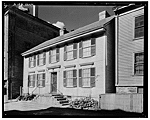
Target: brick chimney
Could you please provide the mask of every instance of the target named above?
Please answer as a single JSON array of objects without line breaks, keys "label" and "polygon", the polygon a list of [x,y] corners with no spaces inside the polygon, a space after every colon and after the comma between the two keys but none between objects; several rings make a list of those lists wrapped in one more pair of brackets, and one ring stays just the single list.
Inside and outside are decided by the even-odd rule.
[{"label": "brick chimney", "polygon": [[65,28],[63,27],[65,26],[63,22],[57,21],[57,23],[52,24],[54,25],[59,28],[60,28],[60,36],[64,34],[65,30],[64,32]]},{"label": "brick chimney", "polygon": [[107,11],[103,11],[99,13],[99,21],[106,18],[110,16]]}]

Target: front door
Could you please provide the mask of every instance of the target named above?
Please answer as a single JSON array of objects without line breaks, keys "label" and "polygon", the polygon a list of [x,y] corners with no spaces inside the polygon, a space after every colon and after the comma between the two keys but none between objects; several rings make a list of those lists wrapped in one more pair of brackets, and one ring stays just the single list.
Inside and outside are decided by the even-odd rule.
[{"label": "front door", "polygon": [[52,79],[51,80],[51,92],[53,93],[57,93],[57,72],[55,72],[51,74]]}]

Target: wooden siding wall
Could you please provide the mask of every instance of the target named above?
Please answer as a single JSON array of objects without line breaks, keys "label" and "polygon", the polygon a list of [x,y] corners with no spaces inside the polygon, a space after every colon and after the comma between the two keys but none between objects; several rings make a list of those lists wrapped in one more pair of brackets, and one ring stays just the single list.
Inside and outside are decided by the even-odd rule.
[{"label": "wooden siding wall", "polygon": [[106,42],[107,46],[106,50],[107,48],[106,55],[107,53],[106,58],[107,56],[106,61],[106,84],[105,82],[106,89],[106,93],[115,93],[115,19],[112,20],[112,21],[107,24],[105,28],[106,28],[106,34],[107,38]]},{"label": "wooden siding wall", "polygon": [[143,76],[135,76],[134,73],[134,54],[135,52],[139,52],[143,51],[144,47],[144,42],[143,38],[135,40],[134,37],[134,24],[135,24],[134,20],[135,16],[137,16],[143,14],[144,14],[144,9],[140,9],[138,10],[134,10],[134,11],[127,14],[121,15],[119,17],[119,26],[118,31],[119,29],[118,36],[118,85],[121,86],[143,86]]},{"label": "wooden siding wall", "polygon": [[112,110],[117,109],[118,109],[130,112],[135,112],[142,113],[143,111],[143,94],[102,94],[101,96],[100,94],[99,103],[100,101],[99,105],[100,109]]}]

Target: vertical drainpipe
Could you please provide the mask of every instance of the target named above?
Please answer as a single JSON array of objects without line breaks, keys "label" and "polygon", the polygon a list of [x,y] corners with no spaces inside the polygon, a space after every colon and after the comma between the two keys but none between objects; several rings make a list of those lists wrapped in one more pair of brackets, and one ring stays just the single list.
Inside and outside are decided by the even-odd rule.
[{"label": "vertical drainpipe", "polygon": [[116,22],[115,26],[116,30],[115,31],[115,40],[116,38],[115,43],[115,60],[116,58],[115,63],[116,70],[115,73],[116,71],[115,77],[116,75],[115,79],[116,77],[116,84],[117,86],[119,82],[118,77],[118,28],[119,26],[118,21],[119,23],[118,18],[118,14],[116,15],[115,24]]}]

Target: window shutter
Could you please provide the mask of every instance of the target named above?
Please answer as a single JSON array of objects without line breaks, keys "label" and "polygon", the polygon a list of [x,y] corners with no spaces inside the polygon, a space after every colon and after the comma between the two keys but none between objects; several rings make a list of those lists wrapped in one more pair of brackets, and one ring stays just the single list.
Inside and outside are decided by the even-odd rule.
[{"label": "window shutter", "polygon": [[82,58],[83,54],[82,44],[82,40],[79,44],[79,58]]},{"label": "window shutter", "polygon": [[49,63],[51,63],[51,49],[49,52]]},{"label": "window shutter", "polygon": [[90,74],[91,80],[90,78],[91,87],[95,87],[95,68],[91,68],[90,70]]},{"label": "window shutter", "polygon": [[35,79],[36,75],[34,73],[33,78],[33,87],[35,87]]},{"label": "window shutter", "polygon": [[59,48],[56,48],[56,61],[59,62]]},{"label": "window shutter", "polygon": [[37,55],[37,65],[39,65],[39,55]]},{"label": "window shutter", "polygon": [[36,54],[34,57],[34,68],[36,65]]},{"label": "window shutter", "polygon": [[45,80],[42,80],[42,86],[45,87]]},{"label": "window shutter", "polygon": [[30,84],[30,75],[28,75],[28,85],[27,85],[29,88]]},{"label": "window shutter", "polygon": [[45,65],[46,61],[46,52],[44,52],[43,55],[43,65]]},{"label": "window shutter", "polygon": [[77,57],[77,43],[74,43],[73,46],[73,58],[76,59]]},{"label": "window shutter", "polygon": [[77,87],[77,70],[73,70],[73,87]]},{"label": "window shutter", "polygon": [[64,47],[64,61],[68,60],[67,59],[66,48],[66,44]]},{"label": "window shutter", "polygon": [[63,72],[64,79],[62,80],[64,80],[64,84],[63,84],[65,88],[67,86],[66,75],[66,71]]},{"label": "window shutter", "polygon": [[29,69],[31,65],[30,60],[30,56],[29,58]]},{"label": "window shutter", "polygon": [[79,69],[79,87],[82,87],[82,69]]},{"label": "window shutter", "polygon": [[92,38],[91,41],[91,54],[93,57],[96,53],[96,49],[95,38]]},{"label": "window shutter", "polygon": [[39,85],[39,74],[37,74],[37,88]]}]

